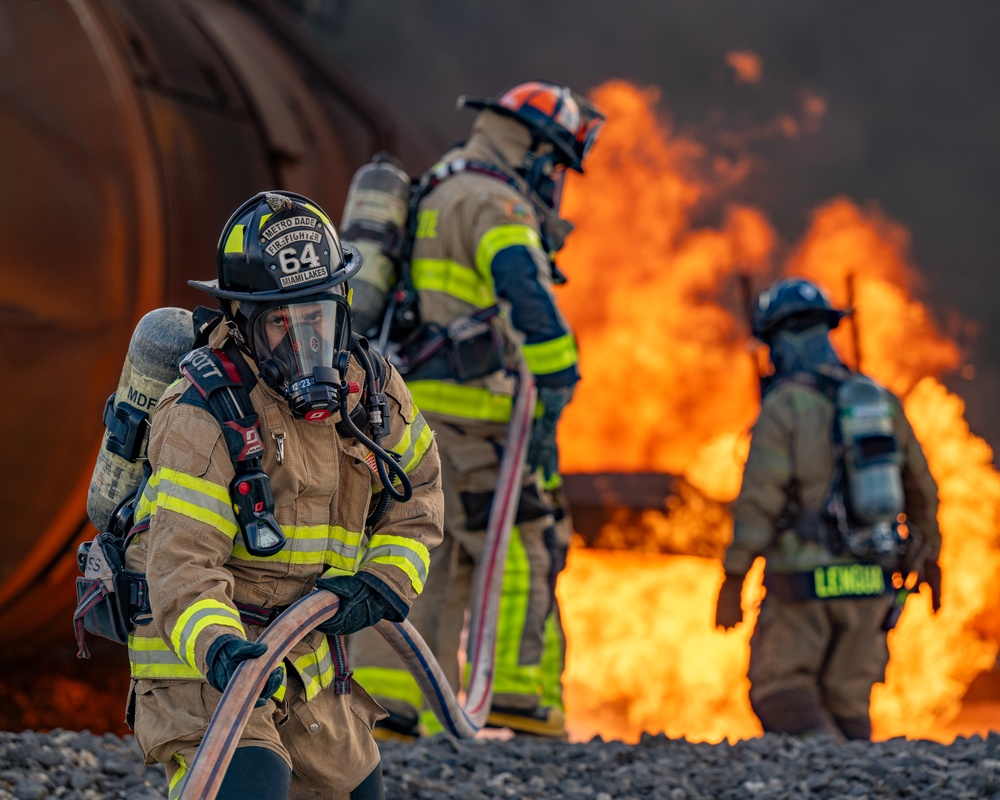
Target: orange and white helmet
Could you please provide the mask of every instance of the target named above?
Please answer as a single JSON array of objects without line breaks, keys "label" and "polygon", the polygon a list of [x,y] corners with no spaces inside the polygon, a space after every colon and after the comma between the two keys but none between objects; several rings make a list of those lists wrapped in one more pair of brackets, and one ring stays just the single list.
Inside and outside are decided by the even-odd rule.
[{"label": "orange and white helmet", "polygon": [[499,114],[513,118],[527,127],[538,140],[552,144],[559,159],[569,167],[582,173],[584,159],[591,148],[606,117],[585,98],[568,88],[541,81],[530,81],[513,86],[495,99],[459,97],[457,103],[459,108],[489,109]]}]

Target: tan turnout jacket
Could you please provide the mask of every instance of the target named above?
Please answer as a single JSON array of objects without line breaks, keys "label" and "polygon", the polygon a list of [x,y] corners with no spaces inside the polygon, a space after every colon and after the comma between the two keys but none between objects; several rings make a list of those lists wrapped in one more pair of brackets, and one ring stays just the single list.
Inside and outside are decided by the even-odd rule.
[{"label": "tan turnout jacket", "polygon": [[[218,422],[204,409],[178,401],[191,384],[184,378],[167,390],[154,415],[148,453],[153,472],[138,509],[137,520],[148,516],[150,526],[128,550],[128,568],[147,574],[153,620],[130,636],[130,659],[134,679],[201,679],[206,670],[206,654],[215,638],[226,633],[248,636],[233,601],[267,608],[287,606],[312,590],[319,576],[367,571],[381,579],[409,606],[422,589],[429,562],[428,549],[442,541],[443,512],[439,458],[435,441],[399,375],[391,367],[386,380],[392,430],[382,446],[399,454],[414,489],[408,503],[391,502],[387,513],[368,531],[364,527],[373,491],[382,487],[366,460],[369,450],[352,437],[347,439],[336,432],[336,415],[315,423],[292,417],[283,398],[259,381],[250,396],[260,419],[264,450],[261,467],[269,475],[275,502],[274,514],[288,541],[278,554],[259,559],[247,553],[230,504],[228,488],[235,472]],[[326,637],[314,630],[287,657],[311,699],[333,682],[334,670]],[[352,360],[348,379],[361,382],[363,371]],[[220,347],[226,333],[220,329],[211,344]],[[277,440],[282,440],[283,462],[276,462]],[[351,408],[360,400],[360,393],[351,396]]]}]

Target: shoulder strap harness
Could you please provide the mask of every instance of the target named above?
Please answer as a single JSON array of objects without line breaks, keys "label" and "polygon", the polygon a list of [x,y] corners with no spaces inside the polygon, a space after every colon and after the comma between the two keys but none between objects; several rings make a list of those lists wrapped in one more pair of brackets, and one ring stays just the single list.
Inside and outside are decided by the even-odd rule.
[{"label": "shoulder strap harness", "polygon": [[782,384],[793,383],[817,391],[831,401],[835,405],[831,433],[831,443],[834,453],[835,472],[822,509],[814,512],[803,511],[799,505],[798,486],[794,479],[792,485],[788,487],[788,503],[779,520],[779,526],[791,525],[802,539],[822,542],[830,552],[836,554],[843,551],[843,542],[847,526],[847,510],[843,488],[844,471],[843,462],[843,447],[839,416],[836,411],[837,395],[844,379],[811,371],[801,371],[770,379],[762,388],[763,397]]},{"label": "shoulder strap harness", "polygon": [[220,424],[236,474],[228,489],[247,549],[254,556],[263,557],[275,554],[284,546],[286,539],[273,515],[274,501],[268,476],[261,468],[262,443],[259,418],[253,408],[246,382],[238,367],[242,360],[237,353],[233,359],[225,350],[216,350],[206,346],[192,351],[180,361],[180,371],[191,383],[196,392],[186,391],[179,401],[206,408]]},{"label": "shoulder strap harness", "polygon": [[[398,253],[400,279],[390,298],[379,339],[379,350],[385,353],[388,340],[400,341],[414,331],[420,324],[416,290],[412,283],[411,264],[412,251],[418,225],[418,205],[427,195],[448,178],[467,171],[502,181],[520,193],[524,191],[514,177],[490,162],[462,159],[457,159],[438,164],[413,183],[405,232]],[[480,319],[486,319],[499,313],[499,307],[495,305],[478,312]]]}]

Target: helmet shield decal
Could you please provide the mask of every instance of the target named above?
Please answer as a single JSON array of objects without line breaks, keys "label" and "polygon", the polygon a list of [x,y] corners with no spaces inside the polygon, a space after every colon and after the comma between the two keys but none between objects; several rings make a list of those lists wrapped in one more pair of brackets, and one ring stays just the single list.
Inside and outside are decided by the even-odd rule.
[{"label": "helmet shield decal", "polygon": [[306,209],[294,208],[288,211],[264,217],[261,221],[259,241],[265,263],[278,291],[301,288],[326,282],[330,276],[332,246],[325,226],[320,218],[314,214],[302,213]]},{"label": "helmet shield decal", "polygon": [[326,289],[342,284],[356,274],[362,264],[361,254],[353,245],[342,242],[327,214],[321,208],[304,196],[288,192],[262,192],[249,199],[231,216],[221,232],[217,253],[217,279],[213,281],[188,281],[189,284],[218,298],[259,303],[274,301],[290,302],[296,298],[316,294]]},{"label": "helmet shield decal", "polygon": [[291,304],[266,306],[256,313],[251,323],[251,346],[259,363],[269,359],[278,366],[284,383],[291,383],[300,378],[311,376],[316,367],[333,367],[335,352],[341,350],[348,324],[349,311],[344,296],[328,295],[324,297],[306,298]]}]

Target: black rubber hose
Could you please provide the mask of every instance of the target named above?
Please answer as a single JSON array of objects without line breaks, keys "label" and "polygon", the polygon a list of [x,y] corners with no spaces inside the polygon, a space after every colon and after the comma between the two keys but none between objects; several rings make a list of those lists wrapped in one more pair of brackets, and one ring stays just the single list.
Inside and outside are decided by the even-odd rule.
[{"label": "black rubber hose", "polygon": [[[341,403],[341,419],[352,435],[369,448],[375,456],[377,473],[384,488],[390,497],[400,502],[407,502],[412,496],[412,485],[404,471],[398,464],[392,454],[383,449],[380,443],[381,437],[377,436],[375,442],[355,425],[348,412],[346,399],[349,391],[347,383],[343,382],[340,387],[341,397],[345,399]],[[373,364],[359,342],[352,347],[352,351],[360,361],[365,374],[370,397],[379,391]],[[396,491],[389,473],[394,473],[401,483],[402,491]]]}]

